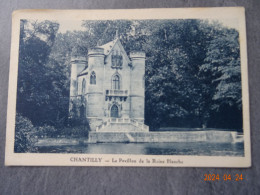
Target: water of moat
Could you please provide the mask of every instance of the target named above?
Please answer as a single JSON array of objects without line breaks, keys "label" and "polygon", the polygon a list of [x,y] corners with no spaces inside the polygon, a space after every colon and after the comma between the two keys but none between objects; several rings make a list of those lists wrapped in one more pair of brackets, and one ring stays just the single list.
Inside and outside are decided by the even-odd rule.
[{"label": "water of moat", "polygon": [[220,143],[198,142],[190,142],[188,143],[106,143],[84,144],[73,145],[51,146],[38,146],[39,152],[42,153],[75,153],[98,154],[131,154],[156,155],[187,155],[210,156],[244,156],[244,143]]}]

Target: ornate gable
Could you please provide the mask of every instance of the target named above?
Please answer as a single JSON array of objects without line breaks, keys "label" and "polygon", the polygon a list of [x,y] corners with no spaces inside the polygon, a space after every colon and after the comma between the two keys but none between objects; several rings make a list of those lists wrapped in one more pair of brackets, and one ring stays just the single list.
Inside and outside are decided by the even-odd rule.
[{"label": "ornate gable", "polygon": [[[101,46],[98,47],[105,49],[104,50],[105,58],[111,54],[112,68],[122,68],[123,58],[126,59],[127,63],[130,64],[130,62],[131,62],[120,41],[117,37],[116,39]],[[116,44],[120,49],[120,53],[114,52],[113,54],[113,50]]]}]

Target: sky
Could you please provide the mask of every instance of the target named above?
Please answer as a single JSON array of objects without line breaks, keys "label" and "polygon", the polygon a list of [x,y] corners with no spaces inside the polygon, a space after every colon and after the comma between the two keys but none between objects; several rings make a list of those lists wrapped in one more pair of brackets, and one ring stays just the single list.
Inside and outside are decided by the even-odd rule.
[{"label": "sky", "polygon": [[[59,32],[61,33],[65,33],[67,31],[82,30],[86,30],[81,26],[82,22],[81,20],[70,20],[72,21],[64,20],[59,20],[60,25]],[[227,27],[234,28],[238,30],[239,26],[237,20],[233,19],[220,19],[219,21],[225,26]]]},{"label": "sky", "polygon": [[58,22],[60,23],[59,32],[61,33],[65,33],[67,31],[82,30],[83,30],[85,29],[81,26],[82,22],[81,20],[70,20],[72,21],[64,20],[59,20]]},{"label": "sky", "polygon": [[230,19],[226,18],[224,19],[218,19],[219,22],[223,24],[223,26],[229,27],[230,28],[234,28],[238,30],[239,30],[239,24],[237,19]]}]

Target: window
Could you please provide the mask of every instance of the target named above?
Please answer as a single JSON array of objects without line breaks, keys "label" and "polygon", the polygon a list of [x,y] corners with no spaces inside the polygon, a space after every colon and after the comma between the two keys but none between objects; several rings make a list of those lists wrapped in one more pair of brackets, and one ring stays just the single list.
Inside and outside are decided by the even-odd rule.
[{"label": "window", "polygon": [[113,76],[112,84],[112,88],[118,90],[120,89],[120,79],[119,75],[114,75],[116,76]]},{"label": "window", "polygon": [[118,69],[122,69],[123,61],[123,57],[119,51],[113,51],[111,58],[111,67],[114,68]]},{"label": "window", "polygon": [[96,75],[94,71],[93,71],[90,76],[90,84],[95,85],[96,83]]},{"label": "window", "polygon": [[85,79],[83,79],[82,84],[82,95],[86,94],[85,93],[86,87],[86,83]]}]

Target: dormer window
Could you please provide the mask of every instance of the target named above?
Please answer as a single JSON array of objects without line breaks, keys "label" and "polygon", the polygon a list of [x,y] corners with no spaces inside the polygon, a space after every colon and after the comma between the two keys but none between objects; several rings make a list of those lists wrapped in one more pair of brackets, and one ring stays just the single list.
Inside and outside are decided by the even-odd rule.
[{"label": "dormer window", "polygon": [[93,70],[90,76],[90,84],[92,85],[96,85],[96,75],[94,71]]},{"label": "dormer window", "polygon": [[118,69],[122,69],[123,61],[123,56],[120,54],[121,53],[117,51],[113,51],[111,58],[111,67],[114,68]]}]

